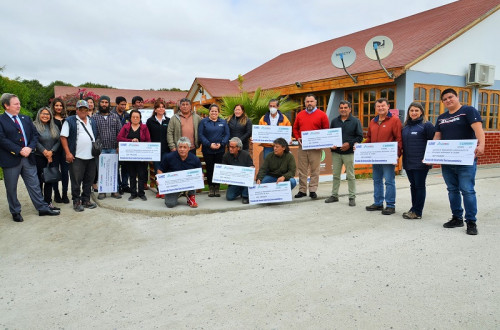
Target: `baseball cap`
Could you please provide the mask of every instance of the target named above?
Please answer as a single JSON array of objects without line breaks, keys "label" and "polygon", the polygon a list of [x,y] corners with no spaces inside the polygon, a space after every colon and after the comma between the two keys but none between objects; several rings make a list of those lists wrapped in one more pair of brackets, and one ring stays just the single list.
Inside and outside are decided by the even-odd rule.
[{"label": "baseball cap", "polygon": [[87,101],[83,100],[78,100],[76,104],[76,107],[77,109],[81,107],[89,108]]}]

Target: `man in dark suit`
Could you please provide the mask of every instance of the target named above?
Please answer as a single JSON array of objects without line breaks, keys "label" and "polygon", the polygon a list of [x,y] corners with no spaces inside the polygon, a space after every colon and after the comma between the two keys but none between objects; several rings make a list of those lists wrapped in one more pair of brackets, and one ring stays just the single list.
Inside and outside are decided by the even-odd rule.
[{"label": "man in dark suit", "polygon": [[13,94],[6,93],[1,96],[0,101],[5,110],[4,114],[0,115],[0,166],[3,170],[4,176],[4,181],[9,208],[14,221],[19,222],[23,221],[21,214],[21,205],[17,197],[17,184],[20,175],[22,177],[34,206],[39,212],[39,216],[52,215],[60,215],[59,210],[52,208],[43,200],[38,179],[35,159],[32,152],[37,144],[38,134],[29,116],[19,115],[21,105],[18,97]]}]

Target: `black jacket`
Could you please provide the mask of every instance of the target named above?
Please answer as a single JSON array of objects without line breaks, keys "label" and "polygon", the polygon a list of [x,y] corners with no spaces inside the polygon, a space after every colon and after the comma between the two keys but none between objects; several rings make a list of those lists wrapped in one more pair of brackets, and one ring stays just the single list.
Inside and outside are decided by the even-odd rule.
[{"label": "black jacket", "polygon": [[151,138],[151,142],[161,142],[161,154],[163,154],[170,151],[167,142],[167,134],[168,124],[170,119],[168,117],[164,117],[161,124],[160,124],[155,117],[151,117],[147,120],[146,124],[148,128]]},{"label": "black jacket", "polygon": [[353,147],[355,143],[361,143],[363,139],[363,133],[361,125],[360,120],[350,114],[348,118],[344,121],[342,121],[340,116],[334,118],[331,122],[330,128],[342,128],[342,143],[348,142],[350,146],[349,150],[344,151],[340,151],[340,147],[330,151],[342,154],[349,154],[354,152]]}]

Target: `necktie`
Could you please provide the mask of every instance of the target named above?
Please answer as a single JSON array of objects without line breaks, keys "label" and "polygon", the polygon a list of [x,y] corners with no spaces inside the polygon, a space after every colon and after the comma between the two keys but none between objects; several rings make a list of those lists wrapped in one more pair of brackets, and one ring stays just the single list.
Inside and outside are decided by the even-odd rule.
[{"label": "necktie", "polygon": [[17,116],[13,116],[13,117],[15,124],[19,131],[20,135],[20,141],[22,141],[25,146],[26,144],[24,138],[24,136],[20,125],[17,119]]}]

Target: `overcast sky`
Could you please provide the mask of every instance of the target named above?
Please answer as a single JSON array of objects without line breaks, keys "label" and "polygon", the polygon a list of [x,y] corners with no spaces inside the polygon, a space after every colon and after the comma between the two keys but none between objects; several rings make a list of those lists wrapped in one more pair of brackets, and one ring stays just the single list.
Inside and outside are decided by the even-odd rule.
[{"label": "overcast sky", "polygon": [[2,6],[2,21],[0,66],[6,66],[2,74],[11,78],[36,79],[45,85],[57,79],[76,85],[89,81],[126,89],[173,88],[189,89],[195,77],[226,78],[231,80],[257,67],[280,54],[362,30],[452,2],[451,0],[387,0],[369,1],[311,0],[307,1],[243,0],[122,0],[118,1],[30,0],[4,0]]}]

